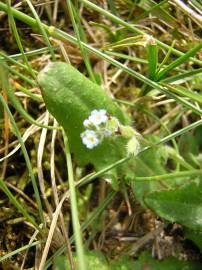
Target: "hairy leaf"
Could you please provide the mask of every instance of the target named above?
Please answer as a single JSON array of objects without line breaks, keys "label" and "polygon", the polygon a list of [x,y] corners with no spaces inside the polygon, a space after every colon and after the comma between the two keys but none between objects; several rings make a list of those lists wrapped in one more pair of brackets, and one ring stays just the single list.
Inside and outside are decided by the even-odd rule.
[{"label": "hairy leaf", "polygon": [[80,135],[84,131],[83,122],[86,118],[88,118],[92,110],[97,109],[104,109],[111,115],[117,117],[122,124],[128,124],[130,121],[127,115],[121,109],[106,93],[101,87],[92,82],[88,79],[72,66],[68,64],[60,62],[49,63],[39,74],[38,81],[42,90],[42,94],[46,105],[48,109],[64,129],[67,134],[69,140],[70,148],[78,164],[81,166],[88,164],[93,164],[97,170],[101,169],[125,156],[126,152],[125,146],[126,142],[125,139],[119,137],[113,138],[107,138],[98,146],[92,149],[87,149],[82,143]]},{"label": "hairy leaf", "polygon": [[174,222],[174,221],[186,226],[195,230],[202,230],[202,192],[200,186],[194,183],[189,184],[184,187],[175,190],[167,191],[154,192],[148,195],[145,199],[146,204],[156,212],[160,216],[170,221]]}]

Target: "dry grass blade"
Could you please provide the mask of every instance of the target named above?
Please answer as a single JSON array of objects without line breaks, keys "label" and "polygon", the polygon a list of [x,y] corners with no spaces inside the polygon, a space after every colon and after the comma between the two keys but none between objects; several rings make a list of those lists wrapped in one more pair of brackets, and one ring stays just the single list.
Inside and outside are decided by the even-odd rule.
[{"label": "dry grass blade", "polygon": [[39,267],[39,270],[43,270],[50,247],[54,234],[54,233],[56,229],[58,219],[61,212],[61,209],[64,202],[68,197],[69,199],[69,191],[67,191],[63,196],[56,209],[52,216],[52,219],[48,235],[45,246],[43,252],[41,260]]},{"label": "dry grass blade", "polygon": [[[31,125],[29,128],[28,127],[22,137],[24,143],[27,139],[34,134],[41,128],[34,125]],[[9,153],[0,159],[0,163],[1,162],[6,159],[7,159],[16,153],[20,148],[21,147],[20,144],[16,144],[18,145]],[[43,123],[44,121],[45,114],[42,114],[37,120],[39,123]]]},{"label": "dry grass blade", "polygon": [[191,18],[198,24],[201,26],[202,26],[202,16],[196,12],[183,2],[184,1],[178,0],[173,0],[174,3],[181,9]]},{"label": "dry grass blade", "polygon": [[[52,208],[47,199],[45,192],[44,175],[43,177],[42,161],[45,144],[47,132],[47,131],[48,130],[43,128],[42,130],[40,139],[37,154],[37,160],[38,178],[39,184],[42,195],[42,197],[46,206],[46,208],[50,217],[52,216]],[[48,125],[49,117],[49,112],[47,111],[45,115],[44,121],[45,122],[43,123]]]}]

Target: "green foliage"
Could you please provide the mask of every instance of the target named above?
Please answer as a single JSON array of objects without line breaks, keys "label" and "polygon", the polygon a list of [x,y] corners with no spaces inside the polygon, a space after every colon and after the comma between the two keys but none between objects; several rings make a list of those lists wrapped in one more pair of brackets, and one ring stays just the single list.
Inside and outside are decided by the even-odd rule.
[{"label": "green foliage", "polygon": [[[107,262],[105,258],[101,252],[89,251],[86,256],[88,264],[88,270],[129,270],[133,269],[138,270],[146,269],[153,270],[163,270],[161,269],[170,270],[197,270],[201,269],[201,264],[196,262],[190,262],[180,261],[173,257],[170,257],[164,260],[160,261],[155,259],[147,252],[143,252],[136,261],[126,256],[123,256],[118,259],[119,260]],[[68,270],[70,269],[68,261],[66,256],[60,256],[55,259],[54,265],[56,270]]]},{"label": "green foliage", "polygon": [[200,263],[180,261],[173,257],[171,257],[161,261],[159,261],[151,257],[151,255],[147,252],[143,252],[145,253],[142,253],[135,264],[133,269],[138,270],[148,269],[149,270],[163,270],[161,269],[168,270],[200,270],[202,265]]},{"label": "green foliage", "polygon": [[202,147],[202,126],[199,126],[199,127],[195,129],[195,138],[198,145],[198,148],[201,149]]},{"label": "green foliage", "polygon": [[123,256],[119,258],[118,259],[118,260],[110,262],[109,270],[111,269],[114,270],[129,270],[134,269],[135,264],[134,260],[131,260],[133,259],[127,256]]},{"label": "green foliage", "polygon": [[[142,153],[140,153],[136,159],[134,171],[135,171],[135,176],[148,176],[165,174],[167,172],[165,168],[166,154],[166,148],[163,146],[158,146],[153,148],[152,148]],[[148,193],[162,189],[164,187],[161,182],[157,181],[134,181],[136,180],[132,181],[132,188],[135,195],[138,200],[139,201],[145,206],[144,202],[144,198]],[[153,142],[157,140],[157,138],[153,137],[154,138],[150,137]]]},{"label": "green foliage", "polygon": [[145,199],[146,204],[156,212],[160,216],[170,221],[179,223],[195,230],[202,230],[202,198],[201,185],[195,183],[191,183],[181,188],[175,190],[167,191],[154,192],[148,195]]},{"label": "green foliage", "polygon": [[197,230],[193,230],[189,228],[185,228],[185,237],[191,240],[199,247],[200,251],[202,251],[202,231]]},{"label": "green foliage", "polygon": [[101,87],[93,83],[72,66],[68,64],[59,62],[49,64],[44,70],[42,70],[37,78],[42,89],[42,94],[45,102],[48,109],[67,133],[71,151],[74,155],[77,162],[80,166],[88,164],[93,164],[97,170],[101,169],[127,155],[125,147],[126,141],[122,138],[118,137],[114,138],[107,138],[99,145],[93,149],[87,149],[82,143],[80,135],[84,130],[83,121],[88,118],[92,110],[97,109],[104,109],[111,115],[117,117],[122,124],[127,124],[130,122],[128,117],[121,109],[104,91]]},{"label": "green foliage", "polygon": [[[108,113],[118,118],[122,124],[128,124],[129,120],[125,113],[114,103],[100,87],[83,76],[83,75],[70,65],[58,62],[49,64],[38,76],[38,81],[42,88],[42,93],[47,107],[60,124],[65,130],[68,136],[71,151],[72,151],[78,164],[82,166],[90,163],[94,165],[96,170],[100,170],[122,158],[126,155],[125,148],[126,142],[120,138],[107,138],[99,145],[92,150],[87,149],[82,143],[80,136],[84,129],[83,122],[90,114],[93,109],[106,109]],[[160,216],[172,221],[176,221],[194,229],[201,229],[202,223],[196,213],[202,214],[201,206],[200,193],[197,186],[194,184],[179,188],[179,182],[186,183],[183,179],[176,179],[168,184],[161,181],[133,181],[132,187],[137,199],[145,206],[145,204],[157,212]],[[149,176],[166,174],[168,172],[165,168],[168,155],[165,146],[159,146],[142,152],[136,160],[132,160],[128,163],[128,167],[122,167],[122,173],[130,179],[135,176]],[[152,143],[158,141],[159,137],[149,137]],[[187,206],[191,210],[191,214],[185,210]],[[109,173],[109,178],[114,179],[112,173]],[[190,199],[196,194],[195,200]],[[113,185],[116,186],[116,180]]]},{"label": "green foliage", "polygon": [[167,12],[166,8],[159,6],[162,5],[162,3],[161,2],[164,2],[165,5],[165,1],[161,1],[158,5],[156,2],[152,0],[142,0],[138,1],[138,2],[138,6],[140,7],[146,11],[145,14],[148,14],[150,12],[159,18],[160,18],[166,22],[172,23],[174,26],[176,23],[176,19]]},{"label": "green foliage", "polygon": [[[135,262],[130,258],[126,256],[123,256],[118,259],[119,260],[107,262],[106,258],[104,256],[101,252],[97,251],[86,251],[86,258],[88,270],[130,270],[134,268]],[[66,256],[60,256],[55,259],[54,265],[55,263],[55,270],[70,270],[69,263]],[[74,257],[75,261],[76,266],[77,264],[77,259],[78,258]]]},{"label": "green foliage", "polygon": [[186,134],[180,138],[179,143],[179,150],[181,154],[184,158],[186,160],[189,162],[191,162],[191,155],[197,156],[199,153],[199,147],[198,149],[199,143],[198,145],[197,138],[196,139],[195,135],[187,133],[188,134]]},{"label": "green foliage", "polygon": [[[86,256],[87,268],[89,270],[99,269],[100,270],[109,270],[108,265],[106,260],[102,253],[97,251],[94,251],[90,252],[86,252]],[[70,267],[66,256],[60,256],[56,258],[54,263],[55,265],[55,270],[70,270]],[[75,257],[75,264],[77,264],[77,260]]]}]

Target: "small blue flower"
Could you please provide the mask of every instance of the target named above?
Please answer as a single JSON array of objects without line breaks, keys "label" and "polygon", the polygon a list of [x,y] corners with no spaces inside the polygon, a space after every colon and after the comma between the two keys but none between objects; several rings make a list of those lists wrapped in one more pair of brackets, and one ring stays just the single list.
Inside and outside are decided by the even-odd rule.
[{"label": "small blue flower", "polygon": [[96,126],[97,126],[103,123],[107,122],[108,118],[106,111],[107,110],[102,109],[100,110],[94,110],[90,113],[92,114],[90,115],[88,120],[93,124]]},{"label": "small blue flower", "polygon": [[88,129],[82,133],[81,136],[83,144],[86,145],[87,148],[91,149],[98,145],[100,142],[100,141],[95,131],[92,130],[88,130]]}]

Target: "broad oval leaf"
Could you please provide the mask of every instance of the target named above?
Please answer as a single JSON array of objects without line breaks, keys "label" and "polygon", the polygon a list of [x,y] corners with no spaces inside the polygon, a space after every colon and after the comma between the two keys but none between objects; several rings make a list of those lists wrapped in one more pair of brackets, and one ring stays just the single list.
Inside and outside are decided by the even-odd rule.
[{"label": "broad oval leaf", "polygon": [[179,189],[168,191],[153,192],[153,193],[147,195],[145,199],[147,206],[151,208],[160,216],[170,221],[179,223],[187,227],[191,228],[195,230],[202,230],[202,192],[199,185],[193,183],[187,185],[184,187]]},{"label": "broad oval leaf", "polygon": [[161,260],[156,260],[158,259],[153,258],[149,252],[143,252],[135,263],[133,268],[130,269],[139,270],[144,270],[142,269],[149,270],[200,270],[202,266],[202,265],[200,262],[188,261],[181,261],[174,257],[169,257],[165,259]]},{"label": "broad oval leaf", "polygon": [[75,157],[77,163],[81,166],[91,163],[98,170],[122,158],[126,155],[125,143],[126,144],[125,139],[119,137],[113,138],[107,138],[98,146],[92,149],[87,149],[82,143],[80,135],[84,130],[83,121],[88,118],[92,110],[97,109],[104,109],[111,115],[117,117],[122,124],[129,124],[130,121],[126,113],[124,113],[121,109],[106,93],[101,87],[92,82],[72,66],[66,63],[58,62],[48,64],[39,74],[38,79],[39,85],[41,86],[42,94],[47,108],[63,128],[67,134],[71,150]]}]

